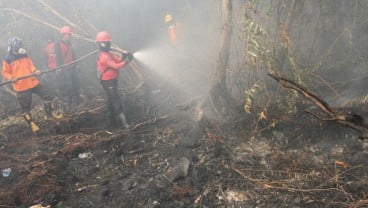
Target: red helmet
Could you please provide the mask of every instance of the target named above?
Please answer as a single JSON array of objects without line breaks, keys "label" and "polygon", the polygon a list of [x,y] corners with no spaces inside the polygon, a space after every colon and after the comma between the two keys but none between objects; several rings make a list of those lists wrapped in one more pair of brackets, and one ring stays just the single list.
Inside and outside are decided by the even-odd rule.
[{"label": "red helmet", "polygon": [[59,32],[62,34],[72,34],[73,33],[71,28],[68,26],[64,26],[60,28]]},{"label": "red helmet", "polygon": [[99,42],[105,42],[112,41],[112,39],[110,35],[107,31],[101,31],[103,32],[99,32],[96,36],[96,41]]}]

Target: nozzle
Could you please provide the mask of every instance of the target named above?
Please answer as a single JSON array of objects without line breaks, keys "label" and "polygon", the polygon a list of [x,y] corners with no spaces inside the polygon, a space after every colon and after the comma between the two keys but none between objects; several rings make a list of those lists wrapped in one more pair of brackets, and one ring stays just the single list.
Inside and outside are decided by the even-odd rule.
[{"label": "nozzle", "polygon": [[131,62],[133,59],[134,58],[133,53],[129,52],[123,52],[122,54],[122,58],[126,61]]}]

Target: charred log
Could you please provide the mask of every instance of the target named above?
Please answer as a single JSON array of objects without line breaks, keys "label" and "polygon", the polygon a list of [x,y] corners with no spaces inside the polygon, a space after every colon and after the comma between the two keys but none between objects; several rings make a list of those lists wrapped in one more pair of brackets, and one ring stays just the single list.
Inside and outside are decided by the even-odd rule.
[{"label": "charred log", "polygon": [[226,114],[226,111],[228,108],[229,95],[228,95],[226,87],[226,70],[228,65],[232,28],[232,0],[223,0],[222,5],[224,20],[222,28],[221,35],[220,51],[218,55],[215,76],[210,91],[210,97],[211,103],[213,107],[217,114],[222,115]]}]

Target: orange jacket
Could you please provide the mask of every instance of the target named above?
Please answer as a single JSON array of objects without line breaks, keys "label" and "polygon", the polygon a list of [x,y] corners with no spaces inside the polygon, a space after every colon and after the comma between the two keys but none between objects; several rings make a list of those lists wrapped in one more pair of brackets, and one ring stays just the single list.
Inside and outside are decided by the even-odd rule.
[{"label": "orange jacket", "polygon": [[121,58],[109,52],[101,51],[100,52],[98,56],[97,65],[98,70],[101,74],[101,80],[110,80],[118,78],[119,74],[119,69],[121,69],[128,64],[124,61]]},{"label": "orange jacket", "polygon": [[52,42],[48,43],[45,49],[45,53],[47,58],[47,65],[49,69],[53,69],[57,67],[56,53],[55,50],[55,42]]},{"label": "orange jacket", "polygon": [[[59,42],[51,42],[47,45],[45,49],[45,53],[47,58],[47,64],[49,69],[53,69],[59,66],[70,63],[70,62],[74,61],[74,52],[70,43],[66,43],[62,41],[57,41]],[[69,66],[64,68],[71,68],[75,67],[74,63],[69,65]]]},{"label": "orange jacket", "polygon": [[[8,54],[4,60],[2,62],[2,74],[4,78],[8,80],[19,77],[29,75],[36,71],[36,69],[31,59],[26,55],[18,55]],[[36,86],[39,82],[36,77],[31,77],[29,78],[23,79],[16,82],[12,83],[14,91],[19,92],[27,90],[32,88]]]},{"label": "orange jacket", "polygon": [[168,34],[170,42],[172,45],[176,45],[181,42],[183,41],[183,31],[181,23],[177,22],[176,22],[173,24],[169,25],[168,30]]},{"label": "orange jacket", "polygon": [[169,37],[171,44],[176,45],[177,43],[177,35],[176,26],[174,25],[170,26],[168,29]]},{"label": "orange jacket", "polygon": [[[73,61],[74,59],[74,53],[72,47],[73,46],[69,43],[66,43],[62,41],[56,43],[59,44],[55,46],[55,50],[57,61],[59,66],[65,64],[67,64]],[[74,66],[76,65],[72,64],[65,68],[71,68],[76,67]]]}]

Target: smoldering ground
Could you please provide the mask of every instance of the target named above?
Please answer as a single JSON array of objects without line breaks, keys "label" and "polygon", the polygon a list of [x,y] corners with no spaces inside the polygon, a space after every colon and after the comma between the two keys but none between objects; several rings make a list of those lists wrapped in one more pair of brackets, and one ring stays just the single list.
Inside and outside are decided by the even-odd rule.
[{"label": "smoldering ground", "polygon": [[[82,77],[83,105],[71,113],[62,121],[45,120],[41,104],[35,95],[33,112],[42,129],[38,135],[32,134],[20,116],[18,106],[13,96],[0,90],[0,113],[2,118],[0,128],[0,170],[12,169],[9,177],[0,177],[0,207],[23,207],[32,205],[60,207],[289,207],[362,207],[367,206],[366,191],[366,174],[367,144],[358,140],[356,132],[304,115],[303,107],[310,104],[294,93],[282,88],[266,76],[268,67],[261,58],[267,57],[267,63],[275,67],[282,65],[283,72],[289,72],[293,65],[287,61],[300,64],[303,77],[312,69],[327,68],[328,79],[319,79],[314,89],[325,89],[327,96],[336,96],[329,90],[337,85],[321,86],[335,78],[337,68],[351,67],[354,73],[360,73],[364,68],[364,62],[353,54],[364,54],[364,43],[365,33],[353,33],[365,29],[366,4],[361,1],[250,1],[233,1],[234,9],[232,44],[226,82],[241,108],[235,120],[226,120],[217,112],[204,123],[197,125],[193,112],[197,107],[190,102],[192,97],[206,98],[217,60],[220,31],[230,27],[221,25],[221,2],[210,0],[141,0],[111,1],[85,0],[65,1],[17,0],[13,1],[0,1],[0,20],[2,35],[0,39],[1,55],[6,55],[7,37],[18,36],[22,38],[37,67],[44,68],[45,62],[42,52],[49,37],[58,37],[58,27],[71,24],[75,33],[72,40],[78,57],[96,49],[95,34],[103,29],[110,32],[115,45],[135,53],[134,64],[141,68],[148,85],[135,91],[136,86],[144,86],[132,69],[132,65],[121,71],[119,91],[129,104],[126,118],[137,117],[131,129],[110,129],[107,123],[104,93],[96,74],[96,57],[89,57],[79,63]],[[173,46],[168,42],[165,14],[172,14],[183,27],[183,43]],[[287,20],[289,28],[282,29],[284,41],[290,36],[290,48],[282,48],[278,41],[280,33],[279,23]],[[249,107],[250,113],[244,113],[244,107]],[[350,11],[349,17],[340,14]],[[350,59],[344,59],[344,55],[351,55]],[[217,103],[209,102],[210,108]],[[353,73],[344,71],[351,77]]]}]

